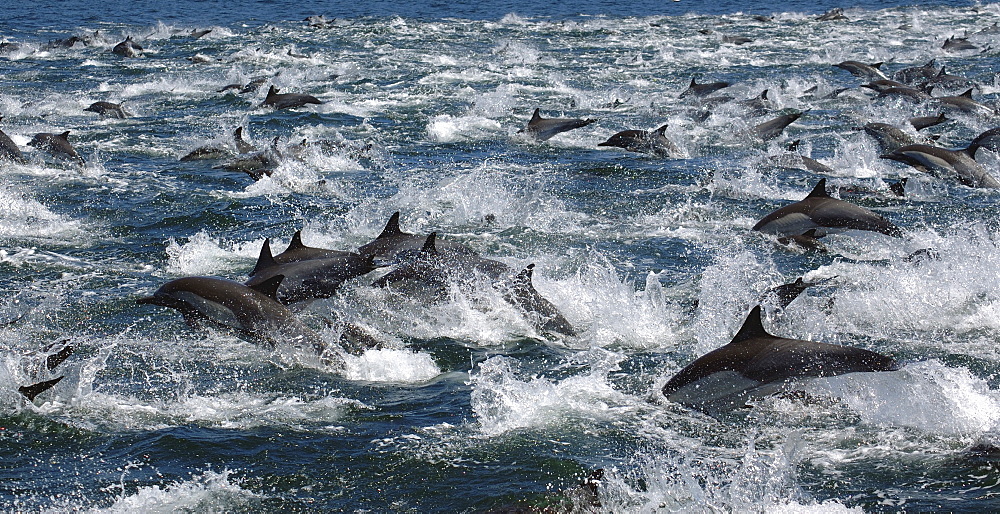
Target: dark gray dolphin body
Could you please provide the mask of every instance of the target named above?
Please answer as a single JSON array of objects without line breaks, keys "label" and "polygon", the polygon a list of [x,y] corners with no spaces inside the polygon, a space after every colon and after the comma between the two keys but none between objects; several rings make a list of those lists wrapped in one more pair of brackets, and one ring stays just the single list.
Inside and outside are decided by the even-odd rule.
[{"label": "dark gray dolphin body", "polygon": [[225,169],[231,171],[242,172],[248,174],[254,181],[259,180],[265,176],[270,176],[273,172],[281,163],[282,154],[277,145],[279,137],[276,136],[269,147],[265,149],[250,153],[243,153],[223,163],[212,167],[215,169]]},{"label": "dark gray dolphin body", "polygon": [[752,129],[752,133],[758,138],[764,141],[768,141],[779,136],[787,126],[801,117],[803,112],[798,111],[791,113],[782,115],[757,125]]},{"label": "dark gray dolphin body", "polygon": [[740,101],[739,105],[746,109],[751,116],[758,116],[763,115],[770,111],[773,107],[773,102],[768,98],[769,90],[765,89],[756,97]]},{"label": "dark gray dolphin body", "polygon": [[940,113],[936,116],[923,116],[910,118],[908,121],[917,131],[940,124],[948,120],[943,113]]},{"label": "dark gray dolphin body", "polygon": [[275,296],[283,304],[287,304],[332,296],[345,281],[361,276],[375,269],[370,258],[366,259],[355,253],[325,250],[322,256],[314,252],[311,258],[298,259],[291,257],[298,252],[300,257],[307,253],[299,249],[293,249],[291,254],[287,251],[282,253],[282,263],[271,252],[269,240],[265,240],[256,265],[245,285],[252,287],[265,283],[277,276],[284,276]]},{"label": "dark gray dolphin body", "polygon": [[759,304],[750,312],[743,325],[729,344],[708,353],[688,365],[669,380],[661,391],[668,400],[710,413],[727,411],[745,406],[747,400],[760,398],[782,391],[798,379],[833,376],[858,372],[893,371],[899,369],[898,364],[890,357],[868,350],[819,342],[783,338],[769,334],[762,325],[761,310]]},{"label": "dark gray dolphin body", "polygon": [[92,104],[83,110],[85,111],[94,112],[104,117],[109,118],[124,119],[130,117],[131,114],[124,110],[120,104],[110,102],[100,101]]},{"label": "dark gray dolphin body", "polygon": [[772,304],[781,309],[785,308],[803,292],[810,287],[827,282],[837,277],[831,277],[818,282],[805,282],[803,277],[798,277],[794,282],[783,284],[772,288],[764,292],[761,297],[761,304]]},{"label": "dark gray dolphin body", "polygon": [[801,235],[813,229],[815,237],[822,237],[829,233],[847,230],[865,230],[878,232],[895,237],[902,237],[902,232],[898,227],[879,215],[867,209],[829,196],[825,190],[826,178],[820,180],[809,195],[804,199],[776,210],[765,216],[752,229],[782,237]]},{"label": "dark gray dolphin body", "polygon": [[643,153],[664,157],[681,157],[683,153],[678,146],[664,135],[668,125],[664,125],[652,131],[632,130],[621,131],[613,135],[606,141],[598,144],[597,146],[618,147],[632,152]]},{"label": "dark gray dolphin body", "polygon": [[[10,137],[1,130],[0,131],[0,160],[5,160],[20,163],[25,163],[26,160],[20,150]],[[0,116],[0,121],[2,121],[4,117]]]},{"label": "dark gray dolphin body", "polygon": [[132,36],[128,36],[125,40],[119,43],[113,47],[112,52],[117,55],[125,57],[138,57],[142,55],[143,48],[141,46],[134,42]]},{"label": "dark gray dolphin body", "polygon": [[519,130],[518,133],[523,133],[528,137],[537,141],[545,141],[558,134],[564,132],[589,125],[597,121],[596,119],[555,118],[542,118],[540,115],[540,109],[536,107],[531,118],[525,127]]},{"label": "dark gray dolphin body", "polygon": [[882,89],[879,93],[879,98],[887,98],[896,99],[896,98],[919,104],[931,99],[931,95],[919,89],[904,86],[902,87],[890,87]]},{"label": "dark gray dolphin body", "polygon": [[536,328],[545,331],[558,333],[569,336],[577,336],[577,331],[550,301],[541,296],[533,286],[532,279],[534,264],[530,264],[516,276],[505,293],[504,297],[508,302],[520,308]]},{"label": "dark gray dolphin body", "polygon": [[189,325],[197,326],[204,321],[232,331],[250,340],[264,343],[272,347],[283,345],[307,347],[326,359],[341,359],[333,352],[329,352],[325,343],[314,331],[304,324],[286,307],[276,300],[277,291],[283,277],[279,275],[252,288],[227,279],[208,277],[189,277],[172,280],[163,285],[151,296],[136,300],[138,304],[153,304],[178,310]]},{"label": "dark gray dolphin body", "polygon": [[945,40],[941,48],[948,52],[958,52],[970,50],[979,50],[978,46],[972,43],[966,38],[960,38],[953,36]]},{"label": "dark gray dolphin body", "polygon": [[728,87],[732,83],[721,81],[699,84],[697,83],[695,78],[692,78],[688,88],[680,94],[678,98],[683,98],[687,96],[704,97],[716,91]]},{"label": "dark gray dolphin body", "polygon": [[860,86],[861,87],[878,92],[893,88],[901,88],[908,87],[907,84],[887,79],[879,79]]},{"label": "dark gray dolphin body", "polygon": [[833,21],[846,20],[847,18],[844,13],[843,8],[837,7],[829,10],[816,18],[817,21]]},{"label": "dark gray dolphin body", "polygon": [[40,133],[35,135],[28,145],[47,152],[53,156],[65,160],[69,160],[81,165],[85,164],[83,159],[68,141],[70,131],[66,131],[60,134]]},{"label": "dark gray dolphin body", "polygon": [[935,66],[935,59],[921,66],[905,68],[897,71],[893,74],[893,78],[898,81],[909,84],[914,84],[928,80],[932,78],[938,74],[940,70]]},{"label": "dark gray dolphin body", "polygon": [[271,107],[277,110],[299,107],[308,104],[322,104],[322,102],[314,96],[306,94],[290,93],[279,94],[279,89],[272,85],[270,87],[266,97],[261,105]]},{"label": "dark gray dolphin body", "polygon": [[393,270],[375,281],[373,285],[377,287],[387,287],[402,283],[424,289],[428,288],[436,296],[442,296],[450,283],[465,283],[479,275],[495,281],[506,275],[511,275],[514,271],[505,264],[495,260],[484,258],[474,252],[438,250],[436,246],[436,233],[432,232],[425,240],[419,252],[408,261],[399,265]]},{"label": "dark gray dolphin body", "polygon": [[905,163],[919,170],[942,178],[956,180],[966,186],[977,188],[1000,188],[1000,182],[975,160],[969,152],[970,149],[974,152],[976,148],[971,148],[962,150],[952,150],[921,144],[914,144],[901,147],[880,157]]},{"label": "dark gray dolphin body", "polygon": [[877,142],[883,153],[892,152],[901,147],[919,143],[914,137],[898,128],[885,123],[874,122],[864,125],[863,130]]},{"label": "dark gray dolphin body", "polygon": [[[358,252],[363,258],[372,258],[382,262],[391,263],[414,257],[426,243],[427,237],[403,232],[399,225],[400,212],[397,211],[391,216],[381,234],[371,242],[359,247]],[[460,243],[444,240],[435,240],[435,247],[438,253],[453,253],[475,255],[475,251],[467,246]]]},{"label": "dark gray dolphin body", "polygon": [[973,99],[972,95],[973,87],[959,95],[939,97],[933,98],[944,107],[982,117],[993,117],[997,115],[996,109]]},{"label": "dark gray dolphin body", "polygon": [[852,75],[872,81],[879,80],[887,80],[888,78],[880,68],[883,62],[868,64],[858,61],[848,60],[832,65],[845,70],[851,73]]},{"label": "dark gray dolphin body", "polygon": [[288,246],[282,253],[273,256],[274,261],[279,264],[285,264],[293,262],[316,259],[342,258],[350,256],[359,256],[359,253],[336,250],[331,250],[306,246],[302,241],[301,234],[301,230],[295,232]]}]

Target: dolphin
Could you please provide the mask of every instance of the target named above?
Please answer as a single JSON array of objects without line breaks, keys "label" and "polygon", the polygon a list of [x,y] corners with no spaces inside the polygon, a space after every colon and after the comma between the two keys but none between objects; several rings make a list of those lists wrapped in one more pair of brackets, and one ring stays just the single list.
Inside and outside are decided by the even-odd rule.
[{"label": "dolphin", "polygon": [[[183,161],[219,159],[231,157],[235,154],[228,145],[208,145],[199,147],[179,159]],[[243,138],[243,127],[237,127],[234,131],[233,136],[234,146],[237,154],[246,154],[257,151],[257,148]]]},{"label": "dolphin", "polygon": [[332,250],[322,250],[330,253],[325,256],[305,259],[293,260],[283,253],[285,262],[280,262],[272,255],[269,240],[265,240],[257,262],[246,285],[252,287],[266,282],[276,276],[284,277],[277,291],[277,300],[283,304],[287,304],[332,296],[345,281],[361,276],[375,269],[370,258],[366,259],[357,254],[349,252],[341,252],[334,254]]},{"label": "dolphin", "polygon": [[495,260],[484,258],[473,252],[439,251],[436,247],[436,232],[432,232],[426,239],[419,252],[408,261],[403,263],[373,283],[374,287],[387,287],[402,283],[416,283],[421,287],[430,287],[435,296],[442,296],[451,282],[464,283],[477,274],[482,275],[492,280],[497,280],[503,276],[512,274],[513,270],[505,264]]},{"label": "dolphin", "polygon": [[83,111],[94,112],[104,117],[109,118],[123,119],[131,116],[131,114],[124,110],[120,104],[111,103],[111,102],[100,101],[91,104]]},{"label": "dolphin", "polygon": [[977,101],[972,98],[972,92],[974,88],[971,88],[959,95],[953,96],[934,97],[943,107],[956,110],[977,116],[988,117],[992,117],[997,115],[997,110],[994,108]]},{"label": "dolphin", "polygon": [[952,36],[945,40],[941,48],[948,52],[959,52],[969,50],[977,50],[980,48],[972,43],[966,38],[959,38]]},{"label": "dolphin", "polygon": [[782,237],[801,235],[814,229],[814,237],[822,237],[829,233],[847,230],[865,230],[878,232],[894,237],[902,237],[902,232],[897,226],[870,210],[829,196],[826,191],[826,179],[822,178],[809,195],[804,199],[771,212],[754,225],[753,230]]},{"label": "dolphin", "polygon": [[85,164],[84,160],[77,152],[69,142],[68,137],[71,131],[66,131],[60,134],[44,133],[37,133],[27,145],[46,151],[53,156],[61,159],[70,160],[81,165]]},{"label": "dolphin", "polygon": [[890,87],[882,89],[879,93],[879,98],[897,98],[919,104],[931,99],[931,95],[921,90],[905,86],[900,87]]},{"label": "dolphin", "polygon": [[893,74],[893,79],[908,84],[914,84],[921,81],[929,80],[938,74],[940,70],[935,66],[935,58],[924,65],[916,67],[905,68],[897,71]]},{"label": "dolphin", "polygon": [[728,87],[732,83],[721,81],[699,84],[698,84],[693,76],[688,88],[681,93],[678,98],[683,98],[692,95],[698,97],[705,97],[716,91]]},{"label": "dolphin", "polygon": [[989,173],[984,167],[974,160],[973,155],[978,147],[971,147],[961,150],[952,150],[921,144],[912,144],[897,149],[880,157],[905,163],[921,171],[945,178],[954,179],[966,186],[977,188],[1000,188],[1000,182]]},{"label": "dolphin", "polygon": [[785,128],[804,114],[801,110],[790,113],[781,115],[775,118],[759,124],[753,128],[753,134],[761,140],[768,141],[781,135]]},{"label": "dolphin", "polygon": [[765,114],[773,108],[773,102],[768,98],[769,90],[765,88],[758,96],[750,99],[740,101],[739,105],[746,109],[750,115],[761,115]]},{"label": "dolphin", "polygon": [[613,135],[606,141],[598,144],[597,146],[618,147],[632,152],[652,154],[656,156],[676,158],[684,155],[679,147],[665,136],[665,132],[669,124],[665,124],[652,131],[632,130],[621,131]]},{"label": "dolphin", "polygon": [[711,413],[728,411],[745,406],[747,400],[762,398],[786,389],[796,380],[817,377],[826,377],[858,372],[894,371],[900,368],[893,358],[865,349],[804,340],[782,338],[768,333],[762,323],[760,305],[756,305],[751,311],[731,342],[698,358],[671,378],[661,390],[668,400],[696,409]]},{"label": "dolphin", "polygon": [[944,122],[948,120],[942,112],[935,116],[914,117],[909,119],[908,122],[918,131]]},{"label": "dolphin", "polygon": [[[46,380],[19,387],[18,391],[30,401],[34,401],[35,397],[45,391],[53,387],[65,377],[61,376],[53,379]],[[72,354],[74,350],[74,346],[66,344],[59,351],[47,355],[44,362],[44,366],[48,371],[52,371]],[[49,351],[59,343],[53,343],[44,351]]]},{"label": "dolphin", "polygon": [[867,79],[871,81],[878,80],[888,80],[888,76],[880,69],[882,62],[868,64],[858,61],[848,60],[832,65],[845,70],[857,77]]},{"label": "dolphin", "polygon": [[518,133],[523,133],[528,137],[536,141],[545,141],[558,134],[564,132],[589,125],[598,120],[590,118],[586,119],[568,118],[542,118],[540,115],[540,109],[536,108],[533,113],[531,118],[525,127],[519,130]]},{"label": "dolphin", "polygon": [[[396,262],[415,255],[425,245],[427,237],[403,232],[399,225],[400,212],[397,211],[391,216],[382,232],[375,240],[358,248],[358,253],[365,258],[371,257],[385,262]],[[477,254],[474,250],[463,244],[446,240],[435,240],[435,250],[440,253],[451,253],[473,255]]]},{"label": "dolphin", "polygon": [[241,154],[230,160],[218,165],[212,167],[215,169],[225,169],[231,171],[243,172],[248,174],[254,181],[259,180],[265,176],[270,176],[281,162],[282,154],[277,145],[280,136],[275,136],[271,144],[268,148],[251,153]]},{"label": "dolphin", "polygon": [[277,291],[284,277],[279,275],[252,287],[227,279],[211,277],[187,277],[173,280],[163,284],[152,296],[136,299],[138,305],[150,304],[171,308],[179,311],[189,325],[196,326],[205,321],[222,328],[231,330],[244,338],[265,344],[273,348],[280,345],[303,346],[310,348],[326,360],[341,364],[339,355],[328,349],[326,343],[311,329],[303,323],[286,307],[277,301]]},{"label": "dolphin", "polygon": [[983,148],[995,152],[1000,153],[1000,126],[983,132],[973,139],[966,151],[966,153],[974,158],[979,148]]},{"label": "dolphin", "polygon": [[[5,160],[20,163],[25,163],[26,160],[18,147],[9,136],[0,129],[0,160]],[[0,116],[0,121],[2,121],[4,117]]]},{"label": "dolphin", "polygon": [[132,36],[128,36],[125,40],[115,45],[112,50],[112,53],[120,56],[133,58],[134,57],[138,57],[142,55],[143,48],[133,41]]},{"label": "dolphin", "polygon": [[788,153],[771,156],[768,159],[777,166],[794,169],[803,169],[822,174],[833,174],[834,170],[830,167],[808,156],[800,154],[796,152],[801,140],[795,140],[787,146]]},{"label": "dolphin", "polygon": [[538,329],[570,336],[577,336],[577,331],[550,301],[541,296],[533,286],[531,281],[535,264],[529,264],[525,269],[518,273],[503,296],[509,303],[518,307],[524,312],[526,316]]},{"label": "dolphin", "polygon": [[914,137],[898,128],[885,123],[873,122],[866,124],[863,128],[864,132],[873,138],[877,142],[883,153],[892,152],[901,147],[918,143]]},{"label": "dolphin", "polygon": [[350,256],[358,256],[359,254],[352,252],[325,249],[306,246],[302,241],[301,230],[295,232],[287,248],[281,253],[273,256],[274,261],[279,264],[285,264],[293,262],[316,259],[339,258]]},{"label": "dolphin", "polygon": [[278,110],[299,107],[308,104],[322,104],[322,102],[315,97],[307,94],[289,93],[279,94],[279,90],[275,86],[271,85],[265,99],[261,106],[268,106]]},{"label": "dolphin", "polygon": [[803,292],[810,287],[830,281],[837,277],[832,277],[816,282],[805,282],[803,277],[798,277],[794,282],[783,284],[767,290],[761,296],[761,304],[774,304],[780,309],[784,309]]},{"label": "dolphin", "polygon": [[866,84],[863,84],[858,87],[860,87],[873,90],[877,92],[881,92],[888,89],[895,88],[903,88],[908,87],[906,84],[889,79],[880,79],[878,80],[874,80]]},{"label": "dolphin", "polygon": [[847,18],[844,14],[843,8],[837,7],[829,10],[816,18],[817,21],[833,21],[846,20]]}]

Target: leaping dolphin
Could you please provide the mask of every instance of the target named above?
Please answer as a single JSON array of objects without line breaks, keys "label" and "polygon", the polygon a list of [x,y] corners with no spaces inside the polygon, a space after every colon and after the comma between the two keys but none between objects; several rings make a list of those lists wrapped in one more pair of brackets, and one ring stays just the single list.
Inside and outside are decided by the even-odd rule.
[{"label": "leaping dolphin", "polygon": [[596,146],[617,147],[633,152],[650,154],[655,156],[676,158],[683,155],[681,149],[672,141],[665,136],[665,132],[669,124],[665,124],[652,131],[634,130],[629,130],[618,132],[605,141]]},{"label": "leaping dolphin", "polygon": [[540,109],[536,107],[531,118],[525,127],[519,130],[518,133],[523,133],[528,137],[537,141],[545,141],[558,134],[564,132],[589,125],[598,120],[590,118],[586,119],[566,118],[542,118],[540,115]]},{"label": "leaping dolphin", "polygon": [[759,304],[751,310],[743,325],[729,344],[708,353],[688,365],[669,380],[662,390],[668,400],[710,413],[730,410],[744,406],[747,400],[764,397],[781,391],[798,379],[833,376],[858,372],[895,371],[900,366],[890,357],[864,349],[803,340],[783,338],[769,334],[763,326]]},{"label": "leaping dolphin", "polygon": [[832,65],[845,70],[857,77],[868,79],[869,81],[880,80],[888,80],[888,76],[880,69],[882,62],[868,64],[858,61],[848,60]]},{"label": "leaping dolphin", "polygon": [[541,330],[563,334],[569,336],[577,336],[577,331],[550,301],[541,296],[533,286],[532,279],[534,264],[530,264],[517,275],[505,295],[505,299],[510,303],[519,307],[536,327]]},{"label": "leaping dolphin", "polygon": [[271,85],[264,101],[261,105],[271,107],[277,110],[293,108],[308,104],[322,104],[322,102],[314,96],[306,94],[290,93],[279,94],[279,89]]},{"label": "leaping dolphin", "polygon": [[813,229],[814,237],[821,237],[829,233],[853,229],[879,232],[894,237],[902,237],[902,231],[895,225],[881,216],[865,208],[832,197],[825,191],[826,179],[822,178],[805,199],[775,210],[760,220],[752,229],[765,233],[785,237],[801,235]]},{"label": "leaping dolphin", "polygon": [[[19,387],[18,392],[25,396],[29,402],[34,401],[35,397],[47,390],[52,388],[64,378],[64,376],[60,376],[55,378],[34,383]],[[44,367],[49,371],[53,371],[57,366],[63,362],[73,353],[74,349],[72,345],[66,344],[58,351],[47,356],[44,363]],[[54,343],[44,350],[49,351],[59,343]]]}]

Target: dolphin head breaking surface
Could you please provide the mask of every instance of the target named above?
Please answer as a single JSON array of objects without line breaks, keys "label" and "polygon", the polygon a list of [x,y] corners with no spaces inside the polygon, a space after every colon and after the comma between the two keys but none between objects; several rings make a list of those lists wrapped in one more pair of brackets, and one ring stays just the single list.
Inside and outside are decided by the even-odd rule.
[{"label": "dolphin head breaking surface", "polygon": [[769,334],[762,325],[761,310],[759,304],[750,312],[743,325],[729,344],[708,353],[688,365],[669,380],[661,390],[667,399],[700,410],[710,412],[730,410],[744,406],[747,400],[779,392],[797,379],[832,376],[858,372],[893,371],[900,368],[894,359],[869,350],[810,341],[783,338]]}]

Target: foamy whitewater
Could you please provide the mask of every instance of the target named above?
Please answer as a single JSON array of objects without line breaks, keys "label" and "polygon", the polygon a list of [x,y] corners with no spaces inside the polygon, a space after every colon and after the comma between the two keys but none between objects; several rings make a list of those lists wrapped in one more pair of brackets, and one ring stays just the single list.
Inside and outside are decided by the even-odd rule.
[{"label": "foamy whitewater", "polygon": [[[0,162],[0,509],[31,512],[277,512],[366,511],[729,512],[1000,511],[1000,197],[994,190],[969,188],[878,157],[883,151],[859,126],[938,114],[941,105],[880,98],[836,62],[877,63],[888,73],[932,60],[975,83],[974,99],[997,106],[1000,5],[965,2],[846,6],[845,20],[817,20],[830,5],[787,2],[763,6],[588,2],[572,7],[406,4],[397,10],[324,12],[325,5],[272,3],[244,11],[227,3],[182,1],[127,15],[134,6],[82,1],[57,17],[53,6],[18,7],[0,28],[0,127],[26,155],[27,163]],[[346,322],[362,328],[381,343],[334,368],[291,348],[269,349],[221,330],[189,328],[175,310],[134,303],[171,279],[205,275],[245,281],[266,239],[280,253],[299,229],[308,246],[351,251],[374,239],[397,210],[404,231],[458,241],[517,270],[534,263],[534,285],[580,332],[572,338],[540,331],[485,280],[450,289],[440,302],[370,285],[385,269],[350,281],[334,297],[295,307],[298,316],[327,342],[337,341]],[[800,382],[803,395],[769,397],[717,418],[672,403],[660,392],[667,380],[694,359],[728,342],[766,290],[801,277],[816,284],[783,310],[769,309],[764,324],[775,335],[867,348],[900,361],[899,371],[851,374]],[[903,229],[903,239],[854,230],[824,238],[827,254],[789,250],[750,228],[768,212],[803,198],[825,176],[830,194],[876,211]],[[237,126],[251,144],[291,155],[298,142],[320,140],[260,179],[214,167],[219,161],[179,161],[198,146],[231,144]],[[617,131],[662,127],[682,155],[668,159],[596,146]],[[1000,118],[947,111],[950,121],[920,132],[946,148],[963,148]],[[537,143],[519,133],[536,107],[547,117],[596,118],[596,122]],[[62,162],[27,144],[36,132],[68,132],[85,165]],[[279,112],[260,106],[269,85],[318,97],[323,103]],[[753,142],[746,130],[792,108],[807,112],[774,141]],[[733,83],[717,93],[735,100],[711,107],[680,95],[692,79]],[[16,388],[57,375],[66,378],[29,404]],[[97,100],[119,103],[133,116],[113,120],[82,110]],[[833,170],[822,175],[790,163],[788,146],[799,139],[795,153],[815,158]],[[766,89],[774,109],[757,116],[737,104]],[[144,49],[140,58],[121,58],[110,50],[130,34]],[[54,371],[44,370],[43,359],[66,343],[76,351]],[[975,50],[942,49],[946,38],[967,35]],[[1000,156],[982,149],[978,159],[1000,177]],[[905,197],[891,195],[888,185],[906,177]],[[323,28],[302,20],[311,13],[328,15]],[[73,36],[88,40],[69,47],[49,43]],[[594,490],[580,484],[600,470],[604,473]],[[260,77],[266,85],[243,93],[239,89]],[[969,87],[955,85],[933,95],[959,94]]]}]

